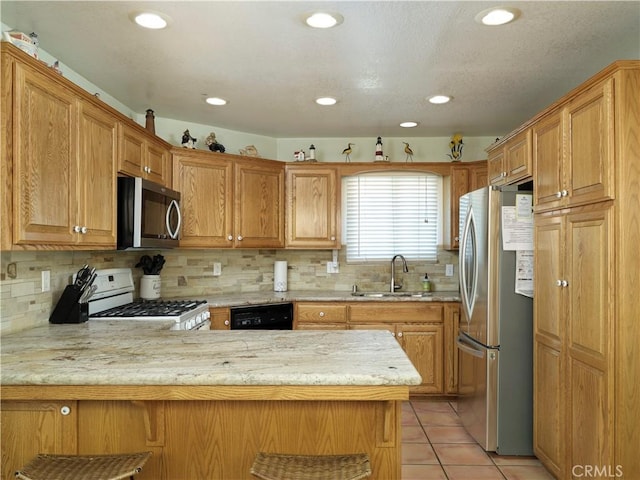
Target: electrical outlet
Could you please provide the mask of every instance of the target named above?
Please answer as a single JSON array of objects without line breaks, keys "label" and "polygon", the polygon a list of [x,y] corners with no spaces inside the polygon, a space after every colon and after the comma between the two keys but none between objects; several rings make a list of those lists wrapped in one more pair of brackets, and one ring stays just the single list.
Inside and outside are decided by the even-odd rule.
[{"label": "electrical outlet", "polygon": [[339,273],[339,264],[336,262],[327,262],[327,273]]},{"label": "electrical outlet", "polygon": [[219,262],[214,262],[213,267],[213,276],[220,276],[221,274],[221,263]]},{"label": "electrical outlet", "polygon": [[46,270],[41,272],[41,290],[42,292],[46,292],[50,291],[51,287],[50,282],[50,271]]},{"label": "electrical outlet", "polygon": [[454,265],[452,264],[446,264],[445,275],[449,277],[453,276],[454,274]]}]

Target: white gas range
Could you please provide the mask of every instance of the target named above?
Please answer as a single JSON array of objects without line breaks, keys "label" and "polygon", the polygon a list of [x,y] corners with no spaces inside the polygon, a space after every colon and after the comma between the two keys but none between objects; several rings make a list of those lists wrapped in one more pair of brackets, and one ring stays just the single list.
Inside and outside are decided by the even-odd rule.
[{"label": "white gas range", "polygon": [[131,270],[127,268],[96,270],[97,275],[93,284],[97,287],[88,303],[89,321],[110,320],[149,321],[174,321],[171,330],[199,330],[210,329],[210,320],[209,306],[206,300],[134,300],[133,296],[135,288]]}]

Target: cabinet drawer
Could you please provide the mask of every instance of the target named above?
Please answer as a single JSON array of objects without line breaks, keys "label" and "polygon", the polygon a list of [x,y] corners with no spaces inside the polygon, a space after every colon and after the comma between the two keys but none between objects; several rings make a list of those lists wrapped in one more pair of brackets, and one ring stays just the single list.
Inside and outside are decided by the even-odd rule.
[{"label": "cabinet drawer", "polygon": [[320,321],[333,322],[346,322],[346,305],[333,305],[308,303],[306,304],[297,304],[296,320],[306,322],[316,322]]},{"label": "cabinet drawer", "polygon": [[366,303],[351,304],[349,318],[351,322],[367,323],[372,321],[379,322],[443,322],[443,304],[437,304],[422,302],[368,302]]}]

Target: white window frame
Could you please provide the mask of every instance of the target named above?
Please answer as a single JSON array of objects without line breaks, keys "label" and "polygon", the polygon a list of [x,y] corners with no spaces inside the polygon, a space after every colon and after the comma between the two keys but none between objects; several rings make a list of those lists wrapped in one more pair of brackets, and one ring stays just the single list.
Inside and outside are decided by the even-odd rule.
[{"label": "white window frame", "polygon": [[[346,259],[348,263],[362,263],[387,262],[394,254],[403,254],[407,260],[436,262],[438,250],[442,243],[443,219],[443,178],[439,175],[427,172],[387,171],[388,172],[365,173],[342,177],[342,221],[343,243],[346,247]],[[369,238],[356,254],[353,250],[353,242],[359,240],[352,233],[352,227],[356,229],[360,228],[349,213],[349,202],[355,191],[350,189],[349,183],[359,179],[367,182],[372,186],[364,187],[376,191],[376,182],[380,182],[389,195],[397,195],[397,201],[394,212],[390,204],[389,209],[385,209],[389,202],[384,199],[373,199],[369,202],[372,206],[368,212],[363,212],[363,216],[368,216],[371,222],[401,220],[397,228],[402,228],[402,212],[413,213],[413,221],[424,221],[425,214],[429,215],[430,226],[425,230],[419,230],[415,236],[423,235],[426,240],[430,235],[434,243],[420,248],[414,248],[416,242],[410,238],[411,234],[405,238],[400,238],[396,241],[391,240],[396,246],[392,248],[381,248],[372,244],[375,240],[374,225],[368,229]],[[401,191],[394,192],[389,177],[415,177],[415,181],[409,180],[417,187],[420,181],[427,181],[430,189],[417,204]],[[397,229],[388,228],[379,230],[391,237],[391,231],[398,233]],[[363,206],[356,203],[350,208],[357,209]],[[411,220],[404,218],[409,222],[403,226],[410,228]],[[424,204],[428,197],[429,203],[428,208]]]}]

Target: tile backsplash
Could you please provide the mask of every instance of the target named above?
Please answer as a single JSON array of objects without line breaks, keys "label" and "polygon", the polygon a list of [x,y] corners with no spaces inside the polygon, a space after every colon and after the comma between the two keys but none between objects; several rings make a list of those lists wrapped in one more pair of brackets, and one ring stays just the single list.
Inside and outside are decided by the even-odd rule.
[{"label": "tile backsplash", "polygon": [[[137,289],[142,270],[133,268],[143,254],[152,255],[159,253],[165,256],[166,262],[161,274],[162,284],[162,296],[168,298],[188,298],[211,297],[220,294],[267,291],[273,291],[273,269],[275,260],[286,260],[288,264],[288,290],[323,290],[350,291],[355,284],[359,290],[385,290],[389,289],[390,261],[371,264],[346,264],[344,249],[339,252],[339,273],[327,273],[327,262],[332,261],[332,252],[324,250],[199,250],[175,249],[160,251],[98,251],[94,252],[6,251],[1,252],[0,287],[0,333],[22,330],[46,323],[53,308],[74,273],[85,264],[101,269],[125,267],[132,268]],[[403,273],[399,260],[396,269],[398,279],[404,284],[403,290],[420,290],[422,277],[428,272],[435,291],[458,290],[458,258],[456,252],[440,251],[436,262],[408,262],[410,273]],[[42,292],[41,273],[44,269],[50,271],[51,291]],[[454,264],[454,277],[445,277],[446,263]],[[214,263],[221,263],[221,276],[213,276]],[[15,269],[15,278],[9,277],[9,272]]]}]

